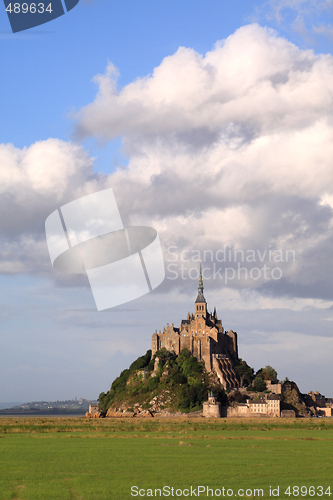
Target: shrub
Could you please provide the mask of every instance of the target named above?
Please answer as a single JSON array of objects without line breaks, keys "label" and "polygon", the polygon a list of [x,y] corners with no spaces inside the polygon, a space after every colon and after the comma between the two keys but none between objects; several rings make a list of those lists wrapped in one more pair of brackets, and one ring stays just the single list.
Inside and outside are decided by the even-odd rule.
[{"label": "shrub", "polygon": [[150,350],[148,350],[145,355],[140,357],[131,364],[129,369],[132,374],[135,371],[139,370],[148,366],[150,362],[151,358],[151,355],[152,351]]},{"label": "shrub", "polygon": [[253,386],[254,390],[257,392],[261,392],[266,390],[266,384],[261,375],[257,375],[254,381]]}]

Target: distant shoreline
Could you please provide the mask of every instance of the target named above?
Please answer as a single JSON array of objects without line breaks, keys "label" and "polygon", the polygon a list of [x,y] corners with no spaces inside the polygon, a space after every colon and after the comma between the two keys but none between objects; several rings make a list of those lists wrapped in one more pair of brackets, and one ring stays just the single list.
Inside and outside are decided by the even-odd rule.
[{"label": "distant shoreline", "polygon": [[37,411],[39,410],[33,411],[25,411],[13,410],[10,409],[6,410],[0,410],[0,418],[7,417],[84,417],[87,410],[70,410],[67,412],[63,410],[61,411],[53,410],[47,411],[43,410]]},{"label": "distant shoreline", "polygon": [[20,414],[15,415],[13,414],[8,414],[6,415],[0,414],[0,421],[3,419],[17,418],[21,419],[28,418],[26,419],[39,418],[43,418],[54,419],[58,418],[60,419],[69,418],[67,419],[76,418],[84,418],[85,416],[84,414],[80,415],[76,414],[59,414],[55,415],[47,414],[38,414],[30,415],[24,414],[26,415]]}]

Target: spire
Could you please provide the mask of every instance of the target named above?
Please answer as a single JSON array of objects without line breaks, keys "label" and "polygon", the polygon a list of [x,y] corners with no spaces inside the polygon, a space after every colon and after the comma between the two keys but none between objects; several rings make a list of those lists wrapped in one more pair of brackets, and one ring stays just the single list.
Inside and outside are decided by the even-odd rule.
[{"label": "spire", "polygon": [[203,294],[204,287],[203,284],[202,273],[201,260],[200,262],[200,269],[198,287],[198,295],[196,300],[196,304],[198,302],[206,302],[205,298]]},{"label": "spire", "polygon": [[200,270],[199,281],[198,290],[202,292],[200,293],[203,293],[203,288],[204,290],[202,276],[202,271],[201,260],[200,263]]}]

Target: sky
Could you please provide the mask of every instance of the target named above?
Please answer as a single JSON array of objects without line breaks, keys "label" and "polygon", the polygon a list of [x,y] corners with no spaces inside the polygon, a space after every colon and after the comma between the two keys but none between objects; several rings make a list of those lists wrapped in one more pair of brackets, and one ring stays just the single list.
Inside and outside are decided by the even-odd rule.
[{"label": "sky", "polygon": [[[256,370],[272,364],[281,379],[294,380],[304,394],[314,389],[332,398],[333,308],[332,264],[333,182],[333,41],[333,0],[234,0],[130,1],[82,0],[70,12],[42,26],[13,34],[4,7],[0,7],[1,78],[0,109],[0,356],[0,402],[58,400],[77,398],[96,399],[131,362],[151,347],[151,335],[171,322],[177,326],[194,307],[200,258],[203,266],[205,293],[209,311],[216,307],[225,329],[238,331],[239,354]],[[147,295],[119,306],[98,312],[86,276],[58,274],[52,267],[45,239],[45,219],[66,202],[112,187],[124,225],[152,226],[159,233],[167,276],[160,286]]]}]

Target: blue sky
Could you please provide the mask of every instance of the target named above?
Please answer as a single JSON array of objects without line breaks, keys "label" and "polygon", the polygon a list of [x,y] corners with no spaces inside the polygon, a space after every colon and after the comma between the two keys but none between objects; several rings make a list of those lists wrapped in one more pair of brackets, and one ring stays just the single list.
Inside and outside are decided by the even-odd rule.
[{"label": "blue sky", "polygon": [[[313,32],[312,24],[328,26],[333,22],[332,9],[321,11],[319,4],[325,2],[294,2],[299,8],[281,8],[282,20],[276,17],[274,8],[267,2],[204,0],[163,1],[157,0],[113,2],[98,0],[87,2],[81,1],[71,12],[43,26],[11,35],[9,22],[3,9],[0,21],[2,49],[1,53],[2,81],[1,113],[2,117],[1,136],[3,143],[12,142],[20,148],[50,137],[71,140],[73,123],[70,118],[71,113],[93,100],[97,87],[92,81],[93,76],[104,72],[109,60],[120,70],[118,83],[121,87],[138,78],[150,74],[165,56],[173,54],[179,46],[190,47],[201,53],[209,51],[217,41],[226,38],[240,26],[253,22],[272,27],[302,48],[310,48],[317,52],[332,53],[332,37]],[[95,141],[88,141],[85,145],[97,157],[96,166],[106,172],[118,161],[127,161],[119,151],[119,140],[99,148]],[[304,29],[301,34],[293,24],[302,10],[306,9],[313,5],[310,11],[305,13]]]},{"label": "blue sky", "polygon": [[[105,313],[97,313],[87,282],[56,277],[47,256],[42,222],[55,208],[94,188],[112,187],[125,220],[154,226],[161,234],[165,255],[171,243],[181,249],[222,248],[225,243],[237,248],[294,248],[297,254],[296,263],[283,263],[283,278],[277,282],[234,282],[228,287],[215,281],[205,285],[210,307],[216,306],[227,327],[238,331],[241,354],[257,369],[271,363],[282,377],[295,378],[303,391],[318,390],[333,397],[331,362],[324,357],[331,347],[332,325],[331,227],[333,202],[330,140],[332,128],[328,114],[332,108],[332,68],[333,4],[328,0],[273,0],[266,2],[205,0],[81,1],[70,13],[40,27],[12,35],[4,7],[0,10],[1,75],[0,124],[2,202],[0,288],[2,402],[79,397],[96,398],[128,363],[149,348],[151,334],[168,322],[177,324],[188,312],[195,297],[196,280],[166,281],[157,292]],[[202,91],[203,68],[212,67],[225,96],[216,101],[215,80],[205,81],[206,91]],[[270,98],[267,87],[260,89],[268,74],[279,93]],[[215,187],[222,171],[226,178],[218,193],[207,182],[216,174]],[[235,93],[230,105],[222,109],[215,104]],[[111,62],[118,72],[117,77],[106,71]],[[115,91],[102,89],[116,79]],[[180,172],[179,182],[175,186],[172,179]],[[310,70],[299,75],[303,63]],[[188,77],[188,93],[181,82]],[[141,103],[139,113],[133,103]],[[319,368],[310,373],[309,365]],[[236,204],[229,193],[235,192]],[[299,352],[307,362],[299,361]]]}]

